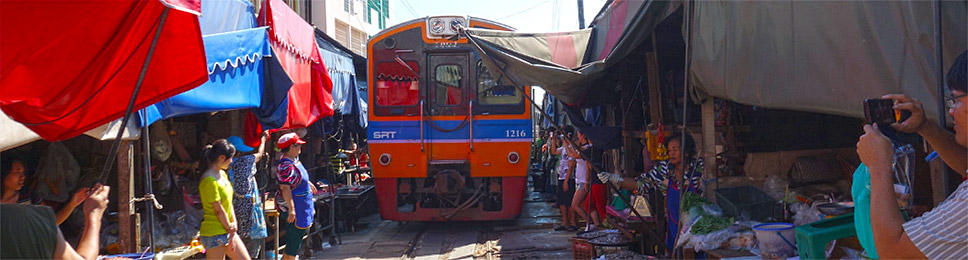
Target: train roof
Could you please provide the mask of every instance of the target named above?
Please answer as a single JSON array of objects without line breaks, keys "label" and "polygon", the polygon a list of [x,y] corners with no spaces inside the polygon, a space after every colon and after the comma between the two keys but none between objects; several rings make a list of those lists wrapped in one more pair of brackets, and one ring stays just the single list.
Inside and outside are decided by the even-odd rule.
[{"label": "train roof", "polygon": [[[436,16],[425,16],[423,17],[415,18],[398,24],[387,28],[371,36],[370,39],[377,38],[377,37],[397,28],[415,23],[427,21],[426,20],[431,17],[438,17]],[[474,20],[488,23],[503,27],[513,31],[515,28],[505,24],[487,19],[470,16],[466,16],[468,19],[468,21]],[[461,16],[459,15],[438,15],[441,16]]]}]

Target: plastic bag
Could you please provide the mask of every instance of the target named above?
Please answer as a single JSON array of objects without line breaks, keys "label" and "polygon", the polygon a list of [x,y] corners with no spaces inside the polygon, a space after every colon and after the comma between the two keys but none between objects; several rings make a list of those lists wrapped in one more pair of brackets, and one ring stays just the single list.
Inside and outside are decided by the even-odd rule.
[{"label": "plastic bag", "polygon": [[37,185],[34,191],[34,194],[44,200],[63,203],[68,201],[71,196],[71,190],[75,188],[77,180],[80,174],[80,167],[68,149],[62,143],[56,142],[50,144],[42,154],[36,171]]},{"label": "plastic bag", "polygon": [[804,203],[793,203],[790,207],[794,213],[793,218],[793,224],[797,226],[807,224],[818,221],[823,219],[822,214],[816,208],[811,206]]},{"label": "plastic bag", "polygon": [[722,217],[723,215],[723,210],[716,204],[705,204],[701,206],[703,210],[707,215],[715,217]]},{"label": "plastic bag", "polygon": [[868,256],[874,259],[878,259],[873,236],[870,219],[870,177],[868,167],[862,163],[858,167],[853,176],[853,184],[851,191],[855,206],[854,211],[854,224],[858,241],[868,254]]},{"label": "plastic bag", "polygon": [[755,244],[755,235],[745,227],[742,225],[732,225],[732,226],[704,235],[693,235],[689,237],[688,242],[684,244],[686,248],[694,248],[697,252],[707,250],[712,250],[725,247],[733,250],[746,249],[752,249]]},{"label": "plastic bag", "polygon": [[768,195],[776,200],[785,200],[786,192],[789,182],[775,175],[771,175],[764,180],[763,187],[763,191]]}]

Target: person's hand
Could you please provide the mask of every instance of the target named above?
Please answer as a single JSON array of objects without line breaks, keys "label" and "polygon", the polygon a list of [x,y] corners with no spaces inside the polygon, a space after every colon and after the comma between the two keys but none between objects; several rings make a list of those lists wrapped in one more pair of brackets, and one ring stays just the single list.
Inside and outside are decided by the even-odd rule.
[{"label": "person's hand", "polygon": [[[891,168],[894,152],[891,142],[887,137],[882,134],[876,125],[864,125],[865,134],[860,137],[857,146],[857,152],[862,162],[870,168],[871,177],[875,179],[875,172],[884,175],[889,175],[893,172]],[[876,177],[884,177],[879,175]]]},{"label": "person's hand", "polygon": [[234,233],[238,231],[237,228],[237,223],[235,222],[230,222],[228,226],[227,228],[226,226],[226,231],[229,233]]},{"label": "person's hand", "polygon": [[287,219],[287,223],[292,223],[296,220],[296,216],[295,209],[290,209],[288,215]]},{"label": "person's hand", "polygon": [[564,192],[568,192],[569,190],[569,186],[571,185],[568,185],[568,181],[564,181],[562,185],[562,189]]},{"label": "person's hand", "polygon": [[598,178],[604,183],[608,183],[610,182],[616,185],[619,185],[623,179],[623,177],[615,173],[601,172],[598,174]]},{"label": "person's hand", "polygon": [[902,94],[890,94],[881,97],[885,99],[891,99],[895,101],[894,109],[899,110],[906,110],[911,112],[911,116],[903,122],[892,123],[891,127],[898,131],[908,133],[918,133],[924,125],[926,118],[922,103],[916,99],[907,96]]},{"label": "person's hand", "polygon": [[316,185],[315,186],[312,182],[308,183],[309,187],[311,188],[312,194],[317,194],[318,191]]},{"label": "person's hand", "polygon": [[71,206],[75,207],[79,205],[85,201],[87,199],[90,188],[84,187],[85,188],[81,188],[74,193],[68,203]]},{"label": "person's hand", "polygon": [[232,243],[232,242],[237,234],[234,232],[229,232],[227,238],[226,244],[225,245],[227,250],[233,252],[235,251],[234,243]]},{"label": "person's hand", "polygon": [[[83,203],[83,212],[87,214],[103,214],[104,210],[107,208],[109,200],[108,197],[110,191],[110,187],[105,185],[98,184],[90,190],[90,195]],[[96,217],[100,219],[100,216]]]}]

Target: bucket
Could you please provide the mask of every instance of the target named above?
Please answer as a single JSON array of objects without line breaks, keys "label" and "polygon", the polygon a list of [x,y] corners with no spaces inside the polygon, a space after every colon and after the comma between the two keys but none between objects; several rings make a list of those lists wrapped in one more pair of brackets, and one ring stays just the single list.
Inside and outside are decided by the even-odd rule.
[{"label": "bucket", "polygon": [[765,223],[757,225],[753,227],[761,255],[762,259],[784,259],[790,257],[795,256],[797,251],[796,245],[794,225],[790,223],[785,223],[780,222],[776,223]]}]

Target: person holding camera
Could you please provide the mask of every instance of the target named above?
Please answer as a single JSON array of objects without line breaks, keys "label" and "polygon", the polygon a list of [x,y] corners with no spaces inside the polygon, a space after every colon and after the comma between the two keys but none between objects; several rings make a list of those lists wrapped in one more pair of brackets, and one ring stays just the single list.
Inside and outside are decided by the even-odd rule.
[{"label": "person holding camera", "polygon": [[[968,256],[968,215],[968,181],[962,182],[955,191],[935,208],[919,217],[904,222],[895,198],[892,164],[894,153],[891,141],[879,130],[877,125],[864,125],[865,134],[860,137],[857,146],[857,151],[863,163],[868,166],[870,174],[871,206],[870,220],[878,256],[885,259],[956,259]],[[947,86],[951,94],[945,98],[948,114],[954,118],[954,135],[926,118],[923,107],[919,101],[905,95],[896,94],[886,95],[882,98],[895,100],[894,109],[911,111],[911,117],[901,122],[890,125],[894,130],[921,135],[937,152],[946,164],[964,177],[968,176],[968,109],[968,60],[966,51],[956,59],[947,76]]]},{"label": "person holding camera", "polygon": [[557,174],[556,207],[558,207],[562,215],[562,224],[555,227],[555,231],[561,231],[566,230],[574,232],[578,230],[576,217],[576,213],[570,209],[576,188],[574,174],[576,162],[574,158],[569,155],[568,151],[565,147],[570,146],[564,139],[570,138],[574,130],[571,126],[564,126],[563,131],[553,132],[550,133],[550,140],[548,144],[548,148],[550,156],[559,156],[556,168]]}]

